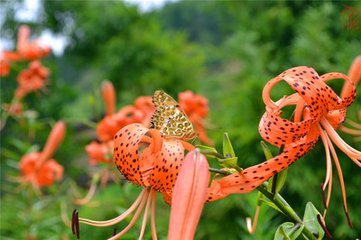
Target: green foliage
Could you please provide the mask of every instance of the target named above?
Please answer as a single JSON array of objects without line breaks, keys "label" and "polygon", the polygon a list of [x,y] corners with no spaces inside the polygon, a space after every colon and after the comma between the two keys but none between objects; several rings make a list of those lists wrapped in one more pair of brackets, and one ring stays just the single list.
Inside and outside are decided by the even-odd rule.
[{"label": "green foliage", "polygon": [[[238,156],[238,164],[243,168],[265,161],[257,128],[264,109],[262,90],[266,82],[286,69],[294,66],[307,65],[314,67],[320,74],[333,71],[346,73],[353,58],[360,54],[361,44],[361,32],[343,28],[344,19],[341,14],[345,4],[361,9],[360,2],[314,1],[199,1],[195,2],[183,1],[168,4],[162,9],[145,13],[123,2],[105,1],[43,1],[40,16],[37,22],[28,23],[36,36],[43,30],[47,29],[67,37],[69,43],[63,55],[44,59],[43,64],[51,69],[51,75],[46,91],[28,95],[25,100],[25,108],[29,110],[24,119],[8,118],[6,126],[1,132],[1,239],[23,239],[32,236],[42,239],[66,239],[71,237],[71,229],[62,222],[61,213],[70,218],[72,209],[77,207],[82,216],[101,220],[113,217],[127,209],[138,195],[140,189],[128,183],[110,184],[106,187],[98,190],[89,204],[80,208],[71,203],[75,196],[85,196],[89,182],[87,174],[97,171],[97,167],[89,167],[83,147],[95,138],[94,126],[104,112],[99,90],[100,82],[105,79],[112,81],[116,87],[118,107],[130,104],[140,95],[151,95],[156,89],[162,89],[174,96],[181,91],[189,89],[207,96],[210,106],[210,116],[208,120],[208,132],[216,142],[214,149],[222,149],[223,132],[228,132],[233,146],[225,145],[223,152]],[[248,234],[245,222],[246,217],[252,216],[257,204],[257,193],[233,196],[206,205],[197,230],[196,239],[272,239],[279,223],[289,221],[271,208],[265,207],[261,209],[257,231],[253,236]],[[64,182],[47,190],[42,197],[32,195],[30,188],[19,190],[19,185],[10,181],[12,176],[19,176],[18,162],[25,153],[42,148],[53,123],[61,118],[67,122],[67,134],[65,140],[54,156],[65,168]],[[312,151],[289,168],[287,180],[281,192],[298,213],[302,213],[306,204],[305,224],[312,223],[309,227],[316,226],[308,201],[313,202],[317,209],[323,209],[319,185],[325,178],[325,159],[323,146],[319,142]],[[349,229],[342,208],[342,199],[336,175],[334,179],[334,189],[326,220],[327,227],[336,239],[353,239],[361,235],[361,220],[360,195],[357,183],[361,182],[360,170],[341,151],[339,157],[345,177],[350,215],[354,225],[354,229]],[[13,17],[19,1],[5,1],[3,5],[6,19],[2,29],[2,36],[15,42],[17,29],[21,23]],[[12,64],[11,75],[1,79],[1,103],[10,103],[16,86],[16,74],[28,65],[24,62]],[[160,239],[166,239],[170,209],[158,196],[157,205],[157,231]],[[85,239],[104,239],[111,236],[111,229],[100,229],[81,225],[81,236]],[[355,121],[357,112],[361,110],[361,97],[350,107],[348,116]],[[291,92],[289,86],[281,85],[271,93],[275,99]],[[135,227],[123,238],[132,240],[138,236],[140,225],[139,220]],[[282,234],[295,226],[287,222],[276,234]],[[351,137],[341,133],[346,142],[353,146],[358,146]],[[147,228],[145,239],[152,238]],[[277,154],[276,148],[271,148],[273,155]],[[129,220],[118,228],[122,229]],[[112,171],[118,174],[114,166]],[[71,187],[78,184],[82,187]]]}]

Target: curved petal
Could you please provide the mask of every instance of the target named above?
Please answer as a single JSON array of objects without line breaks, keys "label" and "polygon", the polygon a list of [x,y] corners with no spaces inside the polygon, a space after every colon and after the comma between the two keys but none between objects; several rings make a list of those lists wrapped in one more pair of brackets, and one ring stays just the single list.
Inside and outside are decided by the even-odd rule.
[{"label": "curved petal", "polygon": [[322,81],[317,73],[313,68],[304,66],[292,68],[287,70],[271,80],[267,83],[263,90],[263,100],[267,107],[274,109],[278,109],[279,107],[276,103],[271,100],[270,95],[271,90],[274,85],[279,82],[283,80],[287,82],[293,90],[295,90],[304,100],[307,104],[310,110],[310,115],[314,122],[320,119],[325,112],[327,112],[327,102],[325,99],[325,94],[332,95],[331,99],[337,100],[337,95]]},{"label": "curved petal", "polygon": [[102,84],[102,95],[105,107],[106,115],[108,115],[108,116],[114,113],[115,111],[115,102],[116,104],[115,90],[113,84],[109,81],[104,81]]},{"label": "curved petal", "polygon": [[149,182],[153,189],[160,192],[167,191],[171,193],[175,184],[176,178],[177,178],[179,169],[184,159],[184,148],[181,141],[176,139],[163,139],[163,145],[160,151],[155,154],[154,157],[153,169],[150,173],[150,177]]},{"label": "curved petal", "polygon": [[353,87],[356,86],[361,79],[361,56],[359,56],[355,58],[350,67],[348,74],[349,79],[354,83],[352,84],[348,83],[345,83],[340,96],[342,97],[340,98],[345,98],[345,96],[349,96],[352,91]]},{"label": "curved petal", "polygon": [[144,180],[140,170],[140,165],[139,154],[138,150],[143,136],[148,132],[148,129],[140,124],[131,124],[126,126],[116,133],[114,137],[114,151],[113,160],[118,169],[124,176],[128,180],[138,185],[145,186]]},{"label": "curved petal", "polygon": [[54,182],[55,181],[60,181],[62,178],[64,170],[63,166],[53,159],[50,159],[43,164],[39,170],[37,177],[37,182],[40,187],[45,186],[51,186]]},{"label": "curved petal", "polygon": [[297,141],[308,133],[310,127],[313,121],[310,119],[299,122],[296,123],[288,120],[281,117],[279,112],[272,112],[266,111],[263,116],[259,124],[259,132],[263,139],[264,139],[271,144],[279,147],[283,145],[291,143]]},{"label": "curved petal", "polygon": [[328,95],[328,109],[331,110],[336,110],[347,107],[352,104],[356,96],[356,90],[354,82],[350,80],[350,78],[342,73],[332,72],[333,73],[328,73],[321,76],[322,81],[328,81],[334,79],[342,79],[346,81],[345,85],[348,85],[348,88],[347,95],[345,91],[343,95],[342,94],[342,98],[338,97],[335,93],[332,95]]}]

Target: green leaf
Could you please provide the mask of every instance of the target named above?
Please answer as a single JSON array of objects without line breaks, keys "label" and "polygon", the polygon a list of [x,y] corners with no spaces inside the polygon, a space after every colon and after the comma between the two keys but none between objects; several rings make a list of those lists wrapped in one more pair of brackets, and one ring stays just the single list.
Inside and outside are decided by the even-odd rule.
[{"label": "green leaf", "polygon": [[317,215],[321,215],[315,207],[311,202],[307,202],[305,210],[305,213],[303,218],[303,222],[306,228],[310,230],[315,236],[318,236],[317,240],[318,239],[322,239],[324,235],[324,231],[320,225],[317,219]]},{"label": "green leaf", "polygon": [[275,240],[295,240],[302,232],[303,228],[304,227],[298,224],[295,225],[294,223],[290,222],[285,222],[279,226],[275,234],[274,239]]},{"label": "green leaf", "polygon": [[[282,188],[284,185],[286,180],[287,174],[288,169],[286,167],[286,169],[282,171],[277,174],[277,179],[276,183],[275,194],[279,193],[279,192]],[[274,157],[273,156],[270,150],[266,144],[266,143],[262,141],[260,142],[265,156],[267,160],[268,160]],[[267,190],[270,191],[272,191],[274,178],[273,176],[272,178],[270,178],[268,182],[269,182]]]},{"label": "green leaf", "polygon": [[222,159],[218,159],[221,166],[227,168],[235,168],[237,165],[238,157],[231,157],[233,158]]},{"label": "green leaf", "polygon": [[228,136],[228,133],[224,133],[223,142],[223,155],[227,158],[232,158],[236,157],[233,147],[230,140]]},{"label": "green leaf", "polygon": [[283,214],[283,213],[274,203],[270,201],[266,198],[261,198],[261,200],[260,198],[261,202],[278,211]]},{"label": "green leaf", "polygon": [[217,158],[217,156],[221,157],[222,155],[218,153],[216,149],[212,147],[201,145],[197,145],[196,148],[200,149],[201,153],[205,155],[210,157]]},{"label": "green leaf", "polygon": [[277,193],[281,190],[284,185],[286,181],[288,170],[288,168],[287,168],[282,171],[278,173],[278,178],[276,188],[276,193]]},{"label": "green leaf", "polygon": [[260,143],[262,147],[264,154],[267,160],[271,159],[272,157],[273,159],[273,156],[270,150],[264,141],[261,141]]}]

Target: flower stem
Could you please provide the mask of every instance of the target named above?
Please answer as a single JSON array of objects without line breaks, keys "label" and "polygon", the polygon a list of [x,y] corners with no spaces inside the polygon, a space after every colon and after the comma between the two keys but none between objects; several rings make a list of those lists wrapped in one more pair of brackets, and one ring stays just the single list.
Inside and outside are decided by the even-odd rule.
[{"label": "flower stem", "polygon": [[288,218],[292,221],[299,224],[299,225],[304,227],[303,228],[302,233],[309,239],[315,240],[317,239],[313,234],[304,224],[302,220],[287,202],[279,193],[275,194],[267,190],[267,186],[266,183],[261,184],[257,189],[279,208],[280,211]]}]

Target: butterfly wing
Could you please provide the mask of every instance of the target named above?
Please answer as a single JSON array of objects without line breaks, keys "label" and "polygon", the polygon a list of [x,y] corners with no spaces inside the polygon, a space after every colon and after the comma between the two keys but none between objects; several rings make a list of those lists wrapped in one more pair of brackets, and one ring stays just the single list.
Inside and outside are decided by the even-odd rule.
[{"label": "butterfly wing", "polygon": [[179,104],[170,96],[164,92],[159,90],[154,93],[153,100],[156,110],[152,117],[151,123],[151,127],[159,130],[162,136],[166,136],[171,137],[180,138],[184,140],[188,140],[196,137],[196,134],[192,124],[187,117],[179,108]]}]

